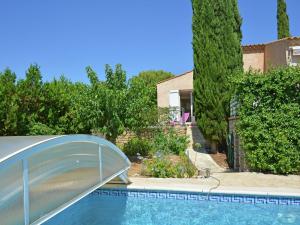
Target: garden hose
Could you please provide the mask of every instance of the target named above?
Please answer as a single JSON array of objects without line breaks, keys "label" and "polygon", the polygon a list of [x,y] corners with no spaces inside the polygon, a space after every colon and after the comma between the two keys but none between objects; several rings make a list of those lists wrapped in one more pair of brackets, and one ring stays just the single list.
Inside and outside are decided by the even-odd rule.
[{"label": "garden hose", "polygon": [[215,177],[210,175],[209,177],[214,179],[219,183],[215,186],[210,188],[207,194],[207,197],[206,197],[208,201],[209,197],[209,196],[212,190],[216,189],[220,186],[220,182],[221,183],[219,179]]}]

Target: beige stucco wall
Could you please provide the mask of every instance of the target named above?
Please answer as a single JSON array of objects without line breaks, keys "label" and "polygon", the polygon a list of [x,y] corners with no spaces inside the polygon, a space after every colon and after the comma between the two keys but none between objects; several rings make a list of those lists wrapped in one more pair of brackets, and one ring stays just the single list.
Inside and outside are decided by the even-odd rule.
[{"label": "beige stucco wall", "polygon": [[286,66],[288,62],[287,61],[289,47],[294,46],[300,46],[300,39],[295,39],[291,40],[285,40],[277,41],[267,44],[265,50],[265,66],[266,70],[276,67],[281,66]]},{"label": "beige stucco wall", "polygon": [[169,94],[170,90],[192,90],[193,88],[193,72],[191,71],[187,73],[176,77],[177,78],[170,79],[161,83],[160,82],[157,86],[157,101],[158,107],[169,107]]},{"label": "beige stucco wall", "polygon": [[244,66],[243,64],[244,71],[249,71],[250,69],[259,71],[263,72],[265,68],[264,67],[264,61],[265,53],[264,55],[264,50],[262,47],[262,49],[244,50],[243,55],[243,60]]},{"label": "beige stucco wall", "polygon": [[[251,68],[254,70],[260,70],[262,73],[273,67],[283,66],[287,66],[287,58],[289,47],[294,46],[300,46],[300,38],[291,38],[272,42],[264,45],[259,45],[247,46],[243,47],[243,56],[244,70],[247,71]],[[170,90],[193,90],[193,72],[191,71],[187,73],[179,76],[175,78],[162,82],[157,85],[157,97],[158,107],[169,107],[169,94]],[[297,63],[300,57],[298,56],[294,58]]]},{"label": "beige stucco wall", "polygon": [[287,64],[287,57],[288,47],[289,49],[288,41],[282,41],[278,42],[274,42],[267,45],[266,44],[265,55],[265,62],[266,70],[268,70],[271,68],[281,66],[286,66]]}]

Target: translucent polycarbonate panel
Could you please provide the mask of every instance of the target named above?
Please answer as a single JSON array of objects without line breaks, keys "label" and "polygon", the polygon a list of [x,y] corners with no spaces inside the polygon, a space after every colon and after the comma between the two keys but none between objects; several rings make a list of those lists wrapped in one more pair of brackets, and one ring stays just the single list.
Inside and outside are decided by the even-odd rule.
[{"label": "translucent polycarbonate panel", "polygon": [[124,157],[120,157],[120,154],[113,150],[109,147],[105,146],[102,146],[102,154],[101,152],[102,160],[102,170],[103,172],[102,179],[105,180],[118,172],[119,172],[127,168],[128,166],[128,164]]},{"label": "translucent polycarbonate panel", "polygon": [[0,139],[0,150],[1,148],[0,155],[0,161],[4,158],[17,152],[22,149],[32,145],[36,144],[40,142],[54,138],[60,136],[1,136]]},{"label": "translucent polycarbonate panel", "polygon": [[22,161],[18,161],[18,162],[8,167],[2,168],[0,170],[0,224],[11,225],[15,225],[24,224],[23,194]]},{"label": "translucent polycarbonate panel", "polygon": [[31,223],[35,221],[75,198],[92,187],[100,183],[99,164],[99,145],[97,144],[86,142],[74,142],[60,145],[44,150],[29,157],[29,176],[30,208],[30,221]]}]

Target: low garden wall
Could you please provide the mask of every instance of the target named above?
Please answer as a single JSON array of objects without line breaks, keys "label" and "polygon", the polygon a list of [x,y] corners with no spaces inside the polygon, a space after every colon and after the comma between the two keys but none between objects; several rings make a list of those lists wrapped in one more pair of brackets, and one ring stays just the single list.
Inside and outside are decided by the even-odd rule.
[{"label": "low garden wall", "polygon": [[[122,146],[125,144],[129,142],[129,140],[137,136],[134,132],[130,131],[125,131],[122,135],[118,136],[117,141],[116,139],[116,143],[118,146]],[[174,129],[176,133],[176,134],[181,135],[186,135],[186,130],[187,130],[186,126],[176,125],[174,126],[172,126]],[[145,130],[141,135],[142,137],[146,137],[151,138],[152,132],[155,128],[151,129],[152,128]],[[169,126],[165,126],[167,127],[163,128],[164,132],[168,132],[169,128],[170,128]]]}]

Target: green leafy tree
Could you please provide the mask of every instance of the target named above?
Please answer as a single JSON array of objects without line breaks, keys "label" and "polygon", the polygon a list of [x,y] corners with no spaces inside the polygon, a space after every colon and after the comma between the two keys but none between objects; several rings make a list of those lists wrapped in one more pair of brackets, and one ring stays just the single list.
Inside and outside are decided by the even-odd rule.
[{"label": "green leafy tree", "polygon": [[152,86],[149,86],[144,79],[135,77],[129,81],[129,86],[127,94],[127,99],[129,99],[126,109],[126,128],[127,128],[139,134],[143,132],[145,128],[147,128],[150,126],[154,126],[158,121],[157,111],[156,98],[153,98],[153,91],[157,89]]},{"label": "green leafy tree", "polygon": [[170,76],[169,73],[161,71],[150,71],[142,73],[140,76],[132,78],[128,83],[126,80],[126,73],[119,64],[113,69],[107,64],[105,70],[106,77],[105,81],[100,81],[95,71],[90,67],[85,68],[91,84],[73,83],[62,76],[58,79],[48,82],[43,83],[39,65],[31,65],[26,72],[26,78],[16,81],[16,75],[8,69],[0,74],[0,135],[32,135],[55,134],[92,133],[101,133],[112,142],[116,141],[117,136],[121,134],[128,129],[137,133],[142,132],[144,128],[157,124],[156,87],[157,82]]},{"label": "green leafy tree", "polygon": [[125,121],[127,101],[127,92],[126,73],[119,64],[117,64],[114,71],[108,64],[105,67],[106,80],[103,82],[99,81],[97,74],[89,67],[86,68],[87,73],[91,83],[91,86],[88,92],[83,96],[82,100],[83,104],[81,108],[81,112],[78,114],[81,114],[83,119],[94,133],[100,133],[104,135],[107,139],[115,143],[117,136],[123,133],[125,129]]},{"label": "green leafy tree", "polygon": [[18,99],[17,95],[16,84],[16,75],[10,69],[6,69],[3,73],[0,73],[0,128],[0,135],[14,135],[18,134],[18,130],[17,117],[19,108],[17,100]]},{"label": "green leafy tree", "polygon": [[60,120],[63,125],[63,129],[66,131],[64,132],[69,134],[76,133],[81,133],[89,134],[91,130],[90,124],[85,120],[85,113],[84,115],[85,110],[83,110],[86,106],[88,101],[89,102],[93,100],[88,98],[90,91],[90,86],[86,84],[80,82],[76,82],[71,85],[69,91],[70,104],[69,109],[67,112]]},{"label": "green leafy tree", "polygon": [[46,109],[42,103],[44,98],[42,91],[42,76],[38,65],[30,65],[29,69],[27,70],[25,80],[19,80],[17,84],[17,90],[20,109],[19,108],[18,120],[19,126],[18,124],[20,134],[23,135],[29,133],[30,127],[37,123],[37,122],[41,123],[45,123],[44,118],[40,117],[41,113]]},{"label": "green leafy tree", "polygon": [[97,86],[97,85],[99,82],[99,80],[96,72],[89,66],[87,67],[86,68],[86,72],[92,86]]},{"label": "green leafy tree", "polygon": [[289,23],[289,18],[287,14],[287,8],[285,0],[277,0],[277,27],[278,39],[283,39],[281,38],[289,37],[290,36]]},{"label": "green leafy tree", "polygon": [[174,75],[168,72],[161,70],[156,71],[152,70],[144,71],[133,77],[129,80],[129,84],[127,98],[132,100],[128,102],[127,108],[126,127],[127,128],[134,131],[138,134],[142,133],[147,127],[157,125],[158,121],[157,96],[157,90],[156,85],[161,81],[173,77]]},{"label": "green leafy tree", "polygon": [[161,81],[165,80],[169,78],[174,77],[174,74],[161,70],[150,70],[148,71],[144,71],[140,72],[137,76],[135,76],[131,79],[133,84],[141,83],[140,84],[145,87],[144,88],[149,90],[150,91],[146,94],[150,95],[151,100],[155,106],[156,104],[157,106],[157,90],[156,85]]},{"label": "green leafy tree", "polygon": [[106,79],[105,83],[108,88],[112,90],[123,90],[127,88],[126,77],[126,73],[122,68],[121,64],[117,64],[115,67],[115,71],[108,65],[105,66],[105,75]]},{"label": "green leafy tree", "polygon": [[[75,133],[79,132],[77,131],[71,130],[70,126],[73,122],[75,118],[71,116],[71,111],[74,106],[74,101],[78,92],[75,87],[77,86],[68,80],[63,76],[58,79],[54,79],[53,81],[43,84],[43,91],[44,99],[43,104],[46,109],[42,112],[42,116],[45,120],[45,124],[51,129],[52,129],[55,134]],[[42,129],[46,126],[43,124],[41,131],[47,132],[47,129]],[[33,133],[37,132],[36,126]]]},{"label": "green leafy tree", "polygon": [[227,131],[227,117],[229,113],[230,88],[229,81],[229,76],[242,68],[242,61],[241,40],[242,36],[241,31],[241,18],[239,14],[236,0],[218,0],[214,1],[204,0],[192,0],[193,14],[193,39],[194,61],[194,86],[195,112],[198,125],[207,139],[214,143],[224,143]]},{"label": "green leafy tree", "polygon": [[128,100],[127,97],[127,93],[126,72],[122,68],[121,64],[117,64],[114,71],[109,65],[105,65],[105,70],[106,78],[105,85],[103,89],[104,93],[104,99],[103,122],[104,120],[103,127],[99,130],[106,134],[107,139],[115,143],[117,137],[124,132],[125,128],[126,109]]}]

